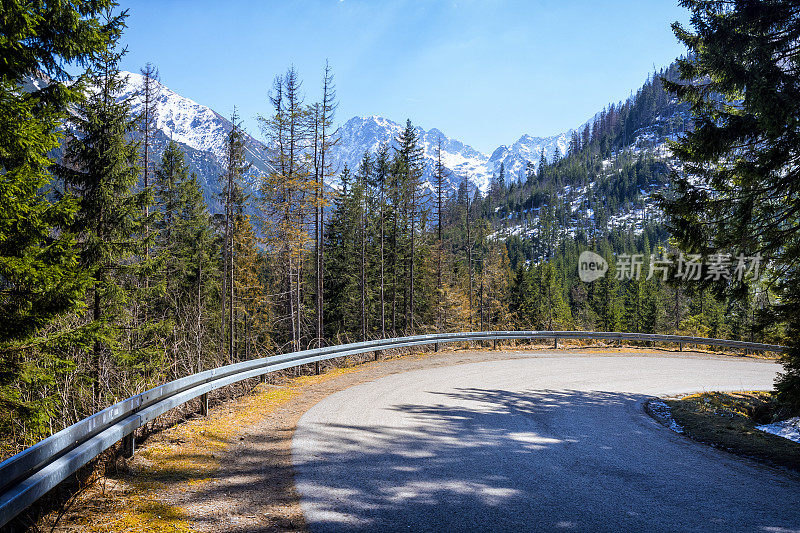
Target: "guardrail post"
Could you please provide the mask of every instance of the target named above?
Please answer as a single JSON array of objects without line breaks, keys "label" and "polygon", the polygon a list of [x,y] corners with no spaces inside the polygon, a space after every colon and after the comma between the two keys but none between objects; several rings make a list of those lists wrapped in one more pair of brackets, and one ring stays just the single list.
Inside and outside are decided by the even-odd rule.
[{"label": "guardrail post", "polygon": [[440,343],[438,342],[436,342],[434,346],[435,346],[434,349],[435,352],[438,352],[440,348]]},{"label": "guardrail post", "polygon": [[493,339],[493,349],[496,350],[497,350],[497,340],[495,339]]},{"label": "guardrail post", "polygon": [[683,351],[683,344],[681,341],[679,344],[679,351]]},{"label": "guardrail post", "polygon": [[208,393],[205,393],[200,396],[200,412],[201,416],[207,416],[208,414],[209,408],[208,397]]},{"label": "guardrail post", "polygon": [[135,437],[133,432],[123,437],[122,443],[122,453],[125,458],[133,458],[135,451]]},{"label": "guardrail post", "polygon": [[319,361],[316,361],[315,364],[315,375],[320,375],[320,365]]},{"label": "guardrail post", "polygon": [[558,338],[556,337],[554,337],[554,349],[558,349]]}]

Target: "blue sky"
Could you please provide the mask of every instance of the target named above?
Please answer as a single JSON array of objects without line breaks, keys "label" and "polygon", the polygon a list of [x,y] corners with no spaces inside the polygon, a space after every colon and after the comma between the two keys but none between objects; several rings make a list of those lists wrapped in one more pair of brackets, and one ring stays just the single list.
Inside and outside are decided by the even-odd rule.
[{"label": "blue sky", "polygon": [[121,7],[131,10],[123,42],[130,49],[121,66],[135,72],[148,60],[159,67],[163,83],[175,91],[228,116],[236,104],[249,132],[260,138],[255,116],[269,113],[267,94],[273,78],[292,64],[300,72],[307,103],[318,99],[325,59],[333,66],[340,105],[336,119],[340,123],[355,115],[381,115],[401,123],[407,118],[426,129],[435,127],[487,154],[501,144],[511,144],[524,133],[545,137],[579,125],[610,102],[622,100],[638,87],[655,67],[665,66],[685,51],[672,34],[670,24],[676,20],[687,23],[688,13],[673,0],[607,0],[602,2],[578,0],[474,0],[406,1],[328,0],[294,1],[121,0]]}]

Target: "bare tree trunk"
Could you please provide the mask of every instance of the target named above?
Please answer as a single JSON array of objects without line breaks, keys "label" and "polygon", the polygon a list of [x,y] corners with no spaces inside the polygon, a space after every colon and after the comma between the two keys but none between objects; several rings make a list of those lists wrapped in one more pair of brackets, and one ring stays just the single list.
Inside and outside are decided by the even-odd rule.
[{"label": "bare tree trunk", "polygon": [[323,182],[322,175],[323,171],[320,165],[319,143],[320,145],[319,131],[320,125],[319,106],[316,105],[314,115],[314,128],[313,155],[315,178],[315,191],[314,232],[315,250],[314,248],[315,262],[315,344],[318,348],[322,346],[321,315],[322,309],[321,274],[321,228],[322,192]]},{"label": "bare tree trunk", "polygon": [[472,252],[471,229],[470,211],[469,184],[467,177],[465,175],[466,193],[466,210],[465,221],[467,237],[467,251],[468,273],[468,284],[469,306],[469,316],[470,326],[473,326],[473,271]]},{"label": "bare tree trunk", "polygon": [[[317,186],[321,195],[324,191],[324,181],[326,170],[325,158],[330,147],[336,144],[336,140],[329,141],[328,136],[328,127],[332,125],[333,116],[337,105],[335,101],[335,89],[333,83],[333,76],[330,66],[326,60],[323,83],[323,91],[321,120],[320,169]],[[319,227],[320,235],[318,252],[317,297],[317,334],[319,346],[324,346],[324,236],[324,207],[319,205]]]},{"label": "bare tree trunk", "polygon": [[361,317],[361,337],[362,341],[367,341],[367,325],[366,302],[366,282],[365,278],[366,244],[366,210],[365,206],[366,202],[366,179],[364,178],[361,186],[360,215],[360,261]]},{"label": "bare tree trunk", "polygon": [[[143,136],[143,185],[146,190],[149,186],[150,148],[152,129],[157,125],[153,123],[157,120],[158,91],[156,85],[159,78],[158,70],[151,63],[147,63],[144,68],[140,70],[143,80],[143,84],[141,90],[143,102],[142,130]],[[145,240],[148,241],[150,228],[149,223],[145,222]],[[149,218],[149,205],[145,205],[145,216]],[[146,257],[149,258],[149,244],[145,248]],[[146,287],[149,287],[149,279],[145,279]]]},{"label": "bare tree trunk", "polygon": [[380,225],[380,295],[381,317],[381,338],[386,338],[385,288],[384,277],[385,264],[384,247],[384,202],[385,176],[382,177],[380,187],[380,203],[379,207]]}]

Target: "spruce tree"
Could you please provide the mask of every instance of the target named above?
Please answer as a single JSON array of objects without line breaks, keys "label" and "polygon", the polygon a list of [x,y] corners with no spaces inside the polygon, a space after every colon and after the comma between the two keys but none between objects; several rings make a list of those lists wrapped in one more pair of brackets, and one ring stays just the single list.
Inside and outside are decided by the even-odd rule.
[{"label": "spruce tree", "polygon": [[[800,411],[800,295],[800,271],[797,266],[800,255],[800,191],[796,185],[800,180],[800,57],[797,46],[800,35],[800,12],[794,0],[745,0],[729,3],[707,0],[684,0],[680,3],[692,12],[692,31],[676,23],[673,28],[678,38],[689,47],[690,56],[679,61],[680,81],[664,81],[665,86],[691,105],[694,128],[671,146],[674,153],[684,161],[684,171],[675,175],[675,195],[664,202],[671,221],[670,228],[684,248],[698,253],[719,251],[750,256],[760,255],[771,262],[773,270],[764,290],[777,289],[780,302],[771,308],[772,318],[786,323],[786,339],[793,347],[783,359],[785,370],[777,385],[781,398]],[[733,287],[737,296],[743,297],[757,280],[747,279]]]},{"label": "spruce tree", "polygon": [[434,172],[436,199],[437,225],[437,241],[436,245],[437,255],[437,285],[436,289],[437,295],[437,316],[436,321],[437,331],[441,331],[442,317],[441,315],[443,303],[442,298],[444,290],[443,281],[443,250],[444,246],[443,239],[443,211],[445,168],[442,162],[442,141],[441,136],[437,139],[437,157]]},{"label": "spruce tree", "polygon": [[409,248],[406,252],[407,277],[404,286],[405,334],[413,334],[414,328],[414,322],[416,287],[415,269],[417,248],[417,231],[419,227],[420,207],[423,200],[421,196],[421,179],[424,171],[423,150],[417,133],[410,120],[407,120],[406,126],[396,140],[396,148],[400,170],[399,183],[402,200],[401,211],[407,230]]},{"label": "spruce tree", "polygon": [[236,231],[243,226],[237,226],[237,217],[241,217],[245,204],[249,198],[245,193],[243,179],[250,166],[245,157],[246,138],[235,107],[231,119],[232,127],[226,138],[226,168],[223,176],[224,186],[222,201],[224,210],[222,251],[223,255],[222,288],[222,305],[220,339],[220,345],[227,347],[228,360],[232,362],[235,356],[234,341],[236,334],[234,312],[236,266],[235,243],[238,237]]},{"label": "spruce tree", "polygon": [[334,200],[334,211],[328,218],[325,229],[325,245],[328,252],[325,264],[325,293],[326,311],[325,324],[330,338],[337,338],[340,343],[349,339],[349,334],[356,334],[355,326],[361,323],[359,314],[361,289],[360,278],[360,262],[353,259],[360,257],[360,242],[359,235],[360,215],[359,210],[360,198],[358,188],[346,164],[340,176],[341,188]]},{"label": "spruce tree", "polygon": [[180,201],[177,219],[174,224],[175,262],[177,277],[175,281],[180,297],[178,302],[176,330],[183,335],[183,347],[188,358],[186,374],[200,371],[212,366],[219,366],[223,362],[218,360],[214,334],[217,330],[219,294],[218,290],[219,268],[219,245],[212,219],[203,195],[203,191],[196,175],[192,173],[188,178],[178,184]]},{"label": "spruce tree", "polygon": [[[179,252],[181,244],[178,240],[177,227],[181,209],[181,186],[188,178],[188,167],[185,162],[183,153],[175,142],[171,141],[162,155],[161,163],[154,171],[153,187],[155,214],[153,238],[148,239],[146,257],[151,257],[156,264],[157,275],[147,276],[146,293],[156,292],[157,296],[150,298],[148,312],[156,314],[174,325],[179,318],[182,287],[179,282],[187,265]],[[178,348],[175,341],[167,343],[166,351],[176,357]],[[144,230],[146,235],[151,231],[149,227]]]},{"label": "spruce tree", "polygon": [[[61,122],[67,117],[69,107],[81,100],[85,85],[69,74],[64,65],[86,66],[94,55],[104,49],[111,34],[118,31],[122,24],[121,17],[104,23],[99,18],[112,2],[104,1],[90,2],[75,0],[55,3],[3,2],[0,8],[0,135],[0,275],[4,283],[0,303],[0,409],[0,428],[11,422],[26,423],[36,418],[38,407],[25,404],[18,385],[31,387],[41,354],[37,347],[64,332],[53,323],[59,318],[81,307],[83,293],[89,282],[88,274],[82,267],[75,247],[75,236],[69,229],[77,209],[77,201],[69,194],[58,198],[49,168],[54,163],[48,155],[59,146]],[[39,77],[37,86],[30,82]],[[56,379],[51,373],[46,379]]]},{"label": "spruce tree", "polygon": [[374,164],[374,174],[376,185],[378,189],[378,211],[379,253],[379,294],[380,316],[380,330],[381,338],[386,338],[386,304],[385,300],[386,270],[386,230],[385,226],[387,216],[386,191],[390,173],[390,164],[388,150],[388,145],[383,144],[379,147]]},{"label": "spruce tree", "polygon": [[368,298],[367,276],[368,272],[367,261],[367,245],[369,229],[369,221],[368,198],[373,178],[373,163],[369,153],[365,153],[360,164],[353,190],[353,200],[355,204],[358,242],[359,272],[360,306],[360,314],[361,333],[360,338],[363,342],[367,340],[368,320]]},{"label": "spruce tree", "polygon": [[117,99],[126,81],[120,74],[118,65],[122,54],[114,50],[121,33],[121,18],[107,15],[108,24],[116,24],[116,30],[110,33],[108,48],[98,53],[90,71],[91,89],[85,101],[76,107],[70,121],[77,133],[69,139],[60,173],[70,191],[79,198],[79,211],[71,229],[78,235],[81,263],[93,276],[89,305],[93,322],[90,379],[95,408],[100,406],[103,370],[114,358],[121,362],[136,356],[120,346],[132,290],[130,281],[137,273],[139,255],[143,250],[143,232],[145,220],[145,207],[151,199],[150,190],[135,191],[140,173],[138,146],[128,135],[136,128],[136,121],[130,117],[130,101]]}]

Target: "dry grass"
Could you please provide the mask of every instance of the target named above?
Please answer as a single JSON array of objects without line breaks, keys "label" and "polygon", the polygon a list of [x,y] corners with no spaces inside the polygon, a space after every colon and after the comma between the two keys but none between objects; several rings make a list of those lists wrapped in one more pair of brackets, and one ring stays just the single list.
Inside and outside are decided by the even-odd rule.
[{"label": "dry grass", "polygon": [[685,434],[698,441],[770,464],[800,471],[800,444],[756,429],[757,425],[768,423],[783,414],[771,392],[759,391],[746,391],[729,393],[711,392],[690,395],[675,399],[664,400],[671,409],[672,416],[684,429]]},{"label": "dry grass", "polygon": [[138,450],[134,458],[122,464],[119,475],[105,477],[83,492],[74,503],[72,510],[63,517],[57,530],[64,531],[119,532],[131,533],[161,531],[187,532],[192,530],[185,520],[187,513],[182,507],[172,504],[170,496],[209,483],[220,466],[220,458],[226,448],[237,442],[243,428],[251,426],[275,409],[296,396],[299,388],[344,374],[363,370],[363,366],[333,369],[319,376],[304,376],[293,378],[280,386],[261,384],[254,389],[253,393],[210,410],[209,416],[202,418],[198,417],[164,431],[153,438]]}]

